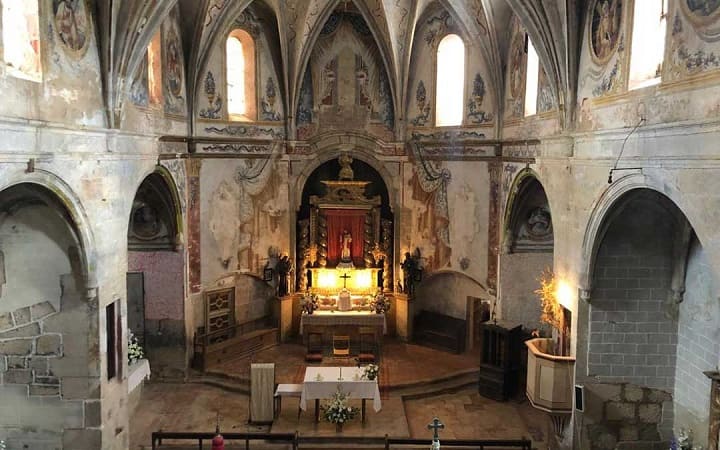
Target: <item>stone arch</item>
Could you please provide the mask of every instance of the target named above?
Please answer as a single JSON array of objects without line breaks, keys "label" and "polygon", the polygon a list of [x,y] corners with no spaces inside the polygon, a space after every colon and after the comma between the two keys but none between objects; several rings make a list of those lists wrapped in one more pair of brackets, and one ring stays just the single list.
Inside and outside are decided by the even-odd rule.
[{"label": "stone arch", "polygon": [[587,295],[592,289],[592,277],[597,250],[603,236],[603,227],[610,212],[614,210],[615,203],[629,192],[636,189],[648,189],[660,193],[676,206],[679,211],[689,223],[701,243],[707,241],[700,230],[694,225],[698,222],[693,217],[688,215],[689,208],[685,205],[679,192],[652,176],[641,173],[632,173],[618,179],[604,190],[592,206],[590,216],[584,233],[578,284],[581,290]]},{"label": "stone arch", "polygon": [[306,163],[297,176],[295,186],[295,194],[293,198],[293,209],[296,210],[301,204],[302,191],[311,173],[321,165],[333,159],[337,159],[342,153],[350,153],[353,158],[364,162],[369,165],[379,173],[388,190],[390,207],[394,214],[399,204],[400,186],[399,174],[393,175],[376,156],[378,149],[384,146],[381,141],[368,135],[357,134],[351,142],[346,142],[348,133],[329,133],[318,137],[311,142],[311,148],[317,156]]},{"label": "stone arch", "polygon": [[187,269],[186,255],[183,249],[184,240],[182,234],[183,227],[181,206],[177,188],[170,172],[162,166],[156,166],[144,176],[135,193],[129,215],[127,237],[128,241],[127,294],[127,326],[145,350],[145,356],[149,361],[154,374],[162,378],[184,378],[187,368],[189,348],[186,320],[187,311],[185,285],[185,276]]},{"label": "stone arch", "polygon": [[66,182],[54,174],[48,171],[36,169],[35,172],[18,174],[11,176],[4,182],[0,182],[0,193],[13,186],[25,183],[42,187],[51,195],[55,197],[66,210],[71,220],[80,244],[80,256],[87,289],[97,289],[97,257],[94,236],[86,213],[80,199]]},{"label": "stone arch", "polygon": [[[14,410],[23,412],[19,415],[24,430],[12,441],[23,448],[36,447],[61,448],[69,435],[65,434],[68,422],[78,424],[70,433],[77,442],[100,442],[100,419],[93,420],[93,411],[98,412],[100,400],[92,386],[99,386],[103,381],[104,356],[92,351],[99,348],[99,318],[94,248],[90,229],[79,201],[70,188],[48,172],[37,171],[11,178],[0,189],[0,235],[3,241],[2,282],[8,281],[8,292],[0,292],[0,331],[3,341],[0,357],[8,362],[0,388],[5,414]],[[0,434],[17,429],[13,422],[6,422],[0,426]]]},{"label": "stone arch", "polygon": [[528,167],[518,173],[513,182],[506,202],[503,221],[502,251],[499,256],[498,296],[499,312],[502,318],[520,323],[528,330],[538,329],[550,333],[548,326],[541,321],[542,308],[535,292],[539,288],[541,278],[554,269],[554,234],[552,212],[547,193],[536,172]]},{"label": "stone arch", "polygon": [[[681,311],[692,248],[693,263],[702,260],[702,269],[694,264],[689,298],[691,302],[705,301],[698,295],[705,283],[697,283],[697,276],[713,276],[709,266],[697,249],[702,249],[691,225],[679,205],[647,176],[632,174],[618,180],[606,190],[595,206],[594,213],[602,212],[591,220],[586,235],[593,240],[583,244],[585,271],[580,275],[586,277],[585,303],[579,305],[580,314],[585,316],[578,321],[578,351],[577,378],[591,378],[590,391],[594,394],[610,386],[624,385],[624,401],[634,402],[631,389],[648,391],[647,401],[657,414],[645,421],[643,434],[628,440],[642,442],[668,440],[672,435],[675,406],[698,403],[687,392],[677,397],[676,393],[690,382],[699,391],[706,380],[701,372],[711,368],[718,362],[715,355],[709,364],[701,359],[680,363],[680,358],[693,354],[692,345],[699,340],[714,341],[715,349],[720,349],[720,341],[700,332],[691,310]],[[601,416],[601,420],[607,423],[607,432],[616,439],[620,439],[619,430],[611,423],[612,417]],[[633,414],[626,418],[629,425],[637,424],[640,419]],[[601,395],[591,401],[607,404],[609,399]],[[592,409],[604,406],[593,404]]]},{"label": "stone arch", "polygon": [[[139,180],[134,185],[137,187],[132,191],[134,200],[143,184],[152,176],[158,177],[157,180],[161,180],[164,185],[172,211],[171,215],[173,220],[175,240],[178,246],[184,246],[184,238],[185,224],[183,214],[182,202],[177,184],[173,175],[167,168],[161,165],[157,165],[143,172]],[[133,207],[131,203],[127,213],[128,217],[132,215]],[[128,233],[129,231],[130,222],[128,222]]]},{"label": "stone arch", "polygon": [[[532,169],[528,167],[520,171],[515,178],[511,187],[506,201],[503,218],[503,233],[502,240],[504,253],[508,252],[513,243],[513,238],[512,233],[519,225],[521,204],[529,193],[528,189],[538,188],[542,191],[550,216],[552,229],[552,209],[549,198],[543,184],[540,180],[539,175]],[[549,244],[554,246],[554,241]]]}]

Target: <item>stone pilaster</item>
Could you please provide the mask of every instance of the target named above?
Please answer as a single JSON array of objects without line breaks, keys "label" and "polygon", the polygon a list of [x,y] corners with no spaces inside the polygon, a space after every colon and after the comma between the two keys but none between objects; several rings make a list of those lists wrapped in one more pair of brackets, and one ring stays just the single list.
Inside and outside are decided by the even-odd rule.
[{"label": "stone pilaster", "polygon": [[493,290],[497,289],[498,257],[500,244],[499,240],[500,236],[499,232],[500,228],[500,209],[501,189],[502,163],[498,161],[490,161],[488,165],[490,187],[489,192],[489,209],[488,242],[487,287]]},{"label": "stone pilaster", "polygon": [[201,279],[201,228],[200,215],[201,211],[200,196],[200,171],[202,163],[201,159],[188,159],[186,169],[188,176],[187,184],[188,186],[188,192],[187,233],[188,237],[187,241],[189,272],[189,284],[191,293],[197,293],[201,291],[202,284]]}]

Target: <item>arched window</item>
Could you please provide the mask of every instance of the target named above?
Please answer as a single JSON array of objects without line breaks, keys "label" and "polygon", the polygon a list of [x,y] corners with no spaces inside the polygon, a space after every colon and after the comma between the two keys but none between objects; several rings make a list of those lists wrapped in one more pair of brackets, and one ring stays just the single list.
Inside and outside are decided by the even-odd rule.
[{"label": "arched window", "polygon": [[39,35],[38,1],[14,1],[4,0],[2,4],[2,26],[4,50],[4,60],[7,67],[7,73],[17,77],[40,82],[42,78],[41,71],[40,42]]},{"label": "arched window", "polygon": [[255,75],[255,44],[253,38],[245,30],[237,29],[231,32],[226,42],[227,105],[230,120],[255,120],[257,115]]},{"label": "arched window", "polygon": [[634,5],[634,10],[631,55],[629,81],[629,89],[636,89],[656,84],[660,82],[662,64],[664,57],[666,25],[667,0],[639,1],[635,0]]},{"label": "arched window", "polygon": [[464,105],[463,99],[464,95],[465,61],[465,47],[461,38],[454,34],[449,34],[440,41],[437,52],[436,106],[436,126],[457,126],[462,124]]},{"label": "arched window", "polygon": [[525,95],[524,116],[526,117],[537,113],[538,84],[539,80],[539,58],[532,42],[526,34],[527,50],[527,63]]}]

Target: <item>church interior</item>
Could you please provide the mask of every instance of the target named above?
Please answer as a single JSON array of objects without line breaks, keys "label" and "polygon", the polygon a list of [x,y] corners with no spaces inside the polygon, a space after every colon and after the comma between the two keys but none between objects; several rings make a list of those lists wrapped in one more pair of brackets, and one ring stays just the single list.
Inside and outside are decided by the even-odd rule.
[{"label": "church interior", "polygon": [[630,450],[720,449],[720,0],[0,0],[0,450],[113,450],[169,448],[435,448]]}]

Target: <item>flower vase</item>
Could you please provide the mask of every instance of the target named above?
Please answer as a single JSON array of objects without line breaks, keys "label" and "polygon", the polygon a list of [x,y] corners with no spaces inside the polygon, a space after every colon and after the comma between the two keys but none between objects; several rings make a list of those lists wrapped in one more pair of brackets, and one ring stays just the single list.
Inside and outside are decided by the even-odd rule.
[{"label": "flower vase", "polygon": [[337,433],[341,433],[343,428],[343,423],[336,423],[336,431]]}]

